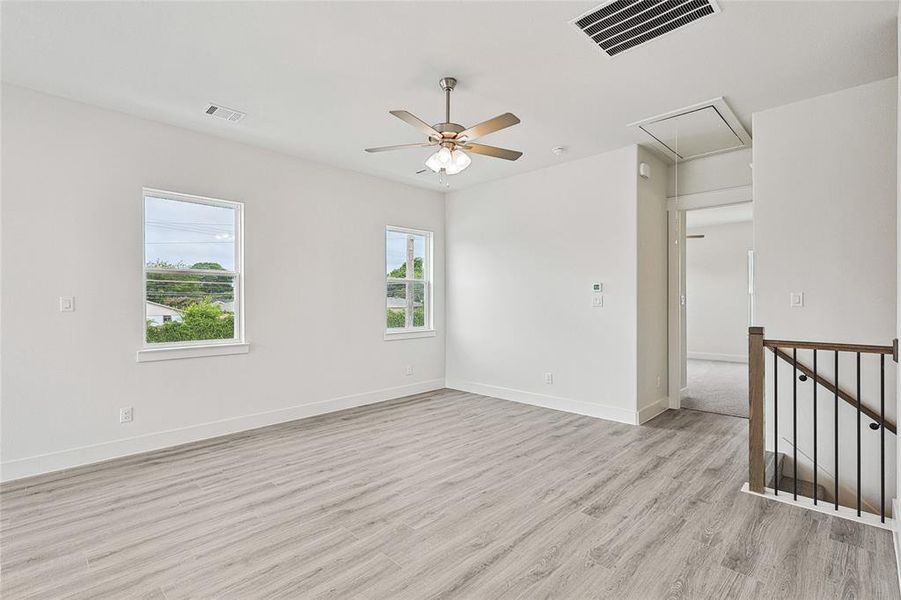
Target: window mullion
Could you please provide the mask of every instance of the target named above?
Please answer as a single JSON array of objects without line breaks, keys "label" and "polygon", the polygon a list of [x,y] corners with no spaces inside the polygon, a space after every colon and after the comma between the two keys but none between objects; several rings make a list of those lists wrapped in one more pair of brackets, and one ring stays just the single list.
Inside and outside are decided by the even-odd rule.
[{"label": "window mullion", "polygon": [[406,303],[405,312],[405,327],[409,329],[413,326],[414,320],[414,287],[411,280],[415,277],[415,268],[414,247],[415,239],[413,235],[408,234],[406,237],[406,252],[405,273],[407,281],[405,288]]}]

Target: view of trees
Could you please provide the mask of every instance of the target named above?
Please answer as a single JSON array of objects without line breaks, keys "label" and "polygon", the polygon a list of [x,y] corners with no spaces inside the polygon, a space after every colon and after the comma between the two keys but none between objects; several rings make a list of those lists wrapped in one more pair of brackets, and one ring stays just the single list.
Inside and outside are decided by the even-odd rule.
[{"label": "view of trees", "polygon": [[[146,329],[146,340],[151,343],[221,339],[234,338],[234,314],[215,302],[229,303],[234,301],[233,281],[229,276],[155,272],[147,274],[147,300],[181,311],[181,320],[172,320],[159,324],[148,319]],[[167,269],[224,270],[218,262],[200,262],[189,266],[181,263],[174,264],[163,261],[154,261],[147,264],[148,269]]]},{"label": "view of trees", "polygon": [[[172,273],[147,273],[147,300],[180,309],[204,300],[230,302],[234,299],[233,285],[230,277],[218,275],[203,275]],[[147,264],[147,269],[169,269],[224,270],[218,262],[200,262],[189,266],[182,263],[174,264],[163,261],[154,261]]]},{"label": "view of trees", "polygon": [[[424,304],[425,288],[423,283],[403,284],[388,284],[387,297],[405,300],[408,288],[412,287],[414,299],[413,326],[418,327],[424,326],[425,322]],[[405,308],[386,308],[387,328],[403,328],[405,324]],[[423,261],[422,257],[416,257],[413,262],[414,278],[420,279],[424,278]],[[406,279],[406,262],[400,266],[388,273],[388,278]]]}]

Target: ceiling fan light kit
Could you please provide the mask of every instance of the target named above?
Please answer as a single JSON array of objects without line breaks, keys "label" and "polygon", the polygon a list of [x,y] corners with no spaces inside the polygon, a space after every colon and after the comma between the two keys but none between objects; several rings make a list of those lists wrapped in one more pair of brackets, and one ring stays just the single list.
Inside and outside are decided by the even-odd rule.
[{"label": "ceiling fan light kit", "polygon": [[511,113],[505,113],[467,129],[460,125],[450,121],[450,96],[458,81],[452,77],[444,77],[438,82],[445,95],[445,121],[431,126],[409,112],[401,110],[388,111],[428,136],[428,141],[424,143],[409,144],[372,148],[366,148],[367,152],[373,153],[393,150],[437,146],[438,148],[425,162],[426,167],[439,175],[439,183],[444,184],[446,175],[456,175],[470,166],[472,160],[466,151],[491,157],[514,161],[523,156],[521,152],[474,143],[473,140],[519,123],[519,119]]}]

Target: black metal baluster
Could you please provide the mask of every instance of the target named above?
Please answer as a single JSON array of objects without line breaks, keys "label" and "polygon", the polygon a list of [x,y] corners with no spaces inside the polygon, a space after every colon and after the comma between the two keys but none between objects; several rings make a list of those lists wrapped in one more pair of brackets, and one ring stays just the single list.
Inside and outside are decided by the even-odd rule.
[{"label": "black metal baluster", "polygon": [[813,370],[814,374],[813,381],[813,476],[814,498],[813,496],[814,505],[818,505],[817,477],[818,470],[817,461],[817,395],[818,381],[817,358],[817,350],[813,349]]},{"label": "black metal baluster", "polygon": [[880,426],[881,430],[880,435],[880,504],[881,522],[885,523],[885,355],[880,353]]},{"label": "black metal baluster", "polygon": [[772,347],[774,359],[773,364],[774,371],[773,375],[774,387],[774,417],[773,421],[774,425],[774,495],[778,496],[779,487],[780,481],[778,481],[778,463],[779,465],[778,456],[778,347]]},{"label": "black metal baluster", "polygon": [[798,480],[797,463],[798,463],[797,456],[797,348],[793,348],[793,375],[792,379],[793,383],[793,467],[793,499],[797,501],[797,484]]},{"label": "black metal baluster", "polygon": [[861,355],[858,351],[856,354],[856,382],[857,404],[857,516],[861,517],[861,435],[860,431],[861,423]]},{"label": "black metal baluster", "polygon": [[839,413],[838,395],[839,385],[839,351],[836,349],[834,359],[834,376],[835,380],[834,409],[834,489],[835,502],[834,505],[836,511],[839,507]]}]

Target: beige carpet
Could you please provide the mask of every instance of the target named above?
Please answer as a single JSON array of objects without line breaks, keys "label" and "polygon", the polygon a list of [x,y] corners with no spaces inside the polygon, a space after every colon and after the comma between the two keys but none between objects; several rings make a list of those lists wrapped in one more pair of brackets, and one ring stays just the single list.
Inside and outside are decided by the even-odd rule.
[{"label": "beige carpet", "polygon": [[681,403],[681,407],[710,412],[748,418],[748,364],[688,359],[687,364],[687,373],[688,393]]}]

